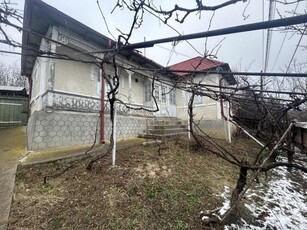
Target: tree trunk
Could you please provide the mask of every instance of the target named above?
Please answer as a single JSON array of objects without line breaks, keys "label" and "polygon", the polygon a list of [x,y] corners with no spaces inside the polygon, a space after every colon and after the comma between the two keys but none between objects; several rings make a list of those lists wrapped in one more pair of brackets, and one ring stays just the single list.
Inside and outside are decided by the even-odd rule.
[{"label": "tree trunk", "polygon": [[246,185],[247,177],[247,173],[248,169],[246,168],[247,167],[241,166],[240,170],[240,174],[237,183],[236,188],[233,190],[230,202],[230,206],[232,207],[237,205],[238,198],[240,194],[243,190],[245,185]]}]

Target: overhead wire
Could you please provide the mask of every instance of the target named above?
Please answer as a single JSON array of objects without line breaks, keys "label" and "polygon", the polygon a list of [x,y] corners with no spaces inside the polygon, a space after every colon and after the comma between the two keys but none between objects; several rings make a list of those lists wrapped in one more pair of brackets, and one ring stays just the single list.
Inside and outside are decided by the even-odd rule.
[{"label": "overhead wire", "polygon": [[[265,90],[249,89],[248,88],[244,89],[244,87],[240,87],[234,88],[236,87],[219,86],[206,84],[194,84],[202,87],[219,88],[224,89],[228,89],[238,91],[260,92],[269,93],[281,94],[288,95],[294,95],[307,96],[307,93],[295,92],[285,91],[269,90]],[[155,78],[155,80],[165,84],[169,86],[173,86],[174,82],[174,81],[170,79],[170,80]],[[131,71],[137,73],[136,71],[131,69],[124,66],[120,66],[120,67]],[[227,94],[229,92],[220,91],[216,91],[214,92],[219,92]],[[153,77],[147,76],[149,79],[153,79]],[[185,83],[185,81],[181,81],[183,82],[178,82],[181,83]],[[175,85],[177,83],[179,83],[175,81]],[[265,100],[265,97],[261,97],[264,98]],[[271,99],[273,99],[272,97]]]},{"label": "overhead wire", "polygon": [[296,46],[291,58],[287,68],[286,73],[288,73],[293,60],[295,56],[298,49],[298,47],[299,47],[305,32],[307,28],[307,25],[305,25],[304,29]]},{"label": "overhead wire", "polygon": [[[102,62],[96,61],[87,61],[85,60],[72,58],[67,55],[54,54],[46,53],[42,53],[40,54],[27,54],[27,56],[36,57],[40,57],[52,59],[56,59],[63,60],[79,62],[84,63],[93,64],[97,64]],[[17,55],[23,55],[23,54],[19,52],[15,52],[11,51],[0,50],[0,53],[10,54]],[[51,55],[56,55],[54,56],[49,56]]]},{"label": "overhead wire", "polygon": [[[165,50],[172,52],[173,50],[174,49],[170,49],[160,45],[155,45],[158,47]],[[176,54],[179,55],[189,58],[193,58],[192,57],[182,53],[175,51]]]},{"label": "overhead wire", "polygon": [[115,36],[112,34],[110,30],[107,22],[102,10],[100,5],[99,0],[96,1],[96,2],[99,9],[101,15],[103,19],[108,32],[112,37],[115,41],[116,40]]},{"label": "overhead wire", "polygon": [[[201,53],[187,40],[185,40],[185,41],[194,51],[200,55],[202,55],[202,53]],[[164,21],[159,17],[152,12],[146,8],[145,7],[145,11],[146,11],[151,14],[151,15],[155,17],[160,21],[164,23]],[[172,26],[167,23],[166,26],[167,26],[178,34],[178,35],[182,35],[179,31]]]},{"label": "overhead wire", "polygon": [[[268,73],[258,72],[246,72],[230,71],[232,72],[226,71],[206,70],[202,71],[194,70],[174,70],[167,68],[162,68],[158,69],[154,68],[137,68],[127,67],[127,70],[131,70],[132,71],[137,70],[154,72],[167,73],[179,73],[194,74],[192,73],[199,74],[213,74],[232,75],[251,76],[261,76],[268,77],[272,76],[277,77],[303,77],[303,78],[307,77],[307,73],[283,73],[285,72],[278,73],[274,73],[266,72]],[[178,76],[177,74],[176,77],[178,77]],[[183,77],[181,76],[179,76],[179,77]]]},{"label": "overhead wire", "polygon": [[[273,70],[274,69],[278,59],[280,55],[282,49],[284,45],[286,38],[288,34],[289,30],[286,30],[286,32],[283,39],[278,51],[278,52],[273,65],[271,69],[272,72]],[[296,11],[300,2],[301,1],[298,1],[295,8],[293,12],[293,17],[296,13]]]}]

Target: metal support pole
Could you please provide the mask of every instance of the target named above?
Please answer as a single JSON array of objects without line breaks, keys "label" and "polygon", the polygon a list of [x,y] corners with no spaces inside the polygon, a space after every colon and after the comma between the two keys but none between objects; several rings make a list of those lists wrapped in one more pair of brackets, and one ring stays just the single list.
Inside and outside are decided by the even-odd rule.
[{"label": "metal support pole", "polygon": [[260,30],[271,28],[282,27],[303,23],[307,23],[307,14],[303,15],[279,19],[268,21],[260,22],[249,24],[231,27],[220,29],[192,34],[182,35],[171,37],[148,41],[127,45],[120,47],[122,49],[137,49],[141,48],[152,47],[156,44],[178,41],[194,39],[201,38],[217,36],[221,35],[238,33],[251,31]]},{"label": "metal support pole", "polygon": [[117,140],[116,136],[117,124],[116,126],[117,122],[117,103],[115,100],[114,105],[114,119],[113,123],[114,121],[113,132],[113,141],[112,156],[112,166],[115,166],[116,156],[116,138]]}]

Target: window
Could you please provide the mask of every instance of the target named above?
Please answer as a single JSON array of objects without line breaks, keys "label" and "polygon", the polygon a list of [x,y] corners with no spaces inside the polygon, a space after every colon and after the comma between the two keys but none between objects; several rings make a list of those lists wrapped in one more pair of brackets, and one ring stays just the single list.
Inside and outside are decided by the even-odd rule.
[{"label": "window", "polygon": [[97,66],[93,65],[92,66],[91,73],[91,77],[90,79],[95,81],[96,90],[96,94],[99,95],[101,95],[101,74],[100,70]]},{"label": "window", "polygon": [[[111,87],[107,80],[105,80],[105,96],[107,96],[107,94],[111,91]],[[111,77],[112,76],[108,74],[107,76],[106,74],[106,78],[109,79],[111,84],[112,84]]]},{"label": "window", "polygon": [[[195,95],[194,98],[193,104],[195,105],[198,104],[203,104],[203,96],[199,95]],[[192,95],[192,93],[190,92],[186,92],[186,104],[188,105],[189,102]]]},{"label": "window", "polygon": [[194,104],[202,104],[203,102],[203,97],[200,95],[195,95],[194,100]]},{"label": "window", "polygon": [[162,87],[161,90],[162,96],[161,94],[161,99],[162,103],[166,103],[166,87]]},{"label": "window", "polygon": [[95,77],[96,81],[96,93],[97,95],[101,95],[101,76],[98,75]]},{"label": "window", "polygon": [[146,84],[145,87],[145,102],[151,101],[151,84]]},{"label": "window", "polygon": [[175,106],[176,102],[176,92],[174,88],[170,91],[169,98],[170,104],[174,104]]},{"label": "window", "polygon": [[191,97],[191,93],[186,91],[185,94],[185,98],[186,104],[187,106],[189,102]]},{"label": "window", "polygon": [[157,101],[160,101],[160,87],[157,85],[155,85],[154,91],[154,95]]},{"label": "window", "polygon": [[32,77],[33,81],[32,82],[33,86],[32,87],[32,95],[33,97],[37,95],[38,91],[38,84],[39,86],[38,82],[38,78],[37,69],[36,67]]}]

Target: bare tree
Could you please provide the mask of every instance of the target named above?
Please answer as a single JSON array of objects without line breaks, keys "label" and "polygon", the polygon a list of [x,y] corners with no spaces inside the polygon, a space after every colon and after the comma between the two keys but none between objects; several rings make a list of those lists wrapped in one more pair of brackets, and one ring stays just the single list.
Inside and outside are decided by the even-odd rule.
[{"label": "bare tree", "polygon": [[[307,172],[307,168],[292,161],[287,162],[281,161],[270,161],[283,151],[285,146],[289,146],[287,135],[291,129],[292,125],[284,126],[282,120],[291,109],[298,108],[307,101],[307,95],[303,95],[290,98],[290,102],[286,104],[281,104],[277,108],[273,106],[272,100],[266,100],[263,95],[258,99],[252,89],[251,85],[246,79],[244,87],[238,86],[229,94],[221,90],[214,90],[199,83],[193,81],[194,74],[192,74],[190,80],[172,82],[174,87],[191,93],[189,104],[189,117],[190,131],[194,139],[200,148],[204,153],[211,152],[217,156],[234,165],[238,168],[238,178],[236,186],[232,193],[230,209],[222,216],[216,216],[207,218],[205,224],[224,224],[236,210],[244,195],[254,182],[260,172],[266,172],[274,168],[282,166],[286,166],[298,169]],[[242,101],[243,99],[242,94],[238,94],[238,90],[242,90],[245,86],[246,95],[251,95],[249,99],[256,104],[255,110],[261,114],[261,119],[269,122],[273,127],[261,127],[260,131],[266,131],[270,128],[270,132],[265,132],[266,144],[252,161],[241,158],[226,149],[215,141],[202,131],[194,117],[194,102],[195,96],[205,96],[215,100],[224,100],[229,102]],[[144,17],[144,13],[149,11],[163,18],[164,23],[168,23],[171,18],[180,23],[184,23],[186,18],[193,13],[199,13],[210,11],[215,11],[239,2],[246,2],[246,0],[229,0],[213,6],[204,5],[201,0],[195,0],[195,8],[187,8],[176,5],[171,10],[166,10],[161,7],[156,7],[152,1],[148,0],[133,0],[131,1],[119,0],[113,9],[125,8],[134,13],[134,17],[128,32],[122,32],[118,39],[117,44],[123,45],[118,47],[112,52],[109,51],[103,60],[100,60],[99,67],[104,71],[103,65],[107,63],[112,65],[114,72],[114,76],[108,76],[104,74],[104,79],[111,89],[107,95],[110,106],[110,113],[112,128],[110,139],[112,145],[107,153],[108,155],[114,147],[114,115],[116,110],[115,106],[116,102],[124,104],[129,109],[147,110],[143,107],[135,108],[131,107],[118,99],[118,89],[120,83],[118,73],[119,65],[116,58],[129,42],[130,37],[135,29],[141,27]],[[9,19],[10,17],[16,20],[20,19],[18,12],[9,10],[5,2],[1,7],[1,15],[0,22],[18,29]],[[1,42],[14,46],[19,46],[19,44],[12,41],[5,31],[1,28],[4,38]],[[159,110],[154,93],[154,85],[156,73],[160,70],[155,70],[152,81],[152,96],[156,105],[152,112]],[[107,154],[100,154],[91,159],[86,168],[90,170],[95,162]],[[203,57],[205,58],[211,53],[205,50]],[[300,85],[296,84],[296,88]]]},{"label": "bare tree", "polygon": [[28,90],[29,87],[27,78],[26,78],[23,76],[21,76],[20,69],[18,66],[14,65],[15,66],[7,65],[0,63],[0,85],[11,86],[17,86],[26,88]]},{"label": "bare tree", "polygon": [[20,26],[22,22],[23,17],[22,16],[22,12],[12,7],[11,7],[9,2],[5,0],[1,3],[0,4],[0,31],[2,36],[0,38],[0,43],[6,44],[15,47],[19,47],[22,45],[21,44],[13,39],[12,38],[8,32],[8,27],[13,28],[20,32],[21,32],[21,28]]}]

